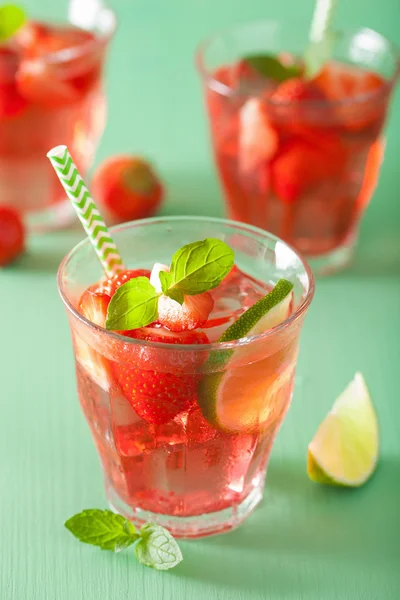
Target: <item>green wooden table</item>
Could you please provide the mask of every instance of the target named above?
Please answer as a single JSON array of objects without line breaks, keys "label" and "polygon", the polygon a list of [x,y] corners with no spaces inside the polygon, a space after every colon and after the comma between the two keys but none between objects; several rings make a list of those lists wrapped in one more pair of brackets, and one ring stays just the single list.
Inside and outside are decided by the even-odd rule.
[{"label": "green wooden table", "polygon": [[[358,252],[352,269],[333,278],[318,281],[317,292],[304,329],[295,398],[272,454],[264,503],[238,531],[219,537],[181,543],[185,561],[173,572],[159,573],[138,565],[129,552],[116,556],[78,543],[63,528],[64,519],[84,508],[105,506],[101,469],[76,397],[72,353],[67,322],[55,286],[55,272],[61,258],[82,235],[79,229],[31,239],[28,253],[16,267],[0,273],[0,371],[1,377],[0,494],[0,600],[174,600],[187,598],[217,600],[299,599],[314,600],[395,600],[400,598],[399,558],[400,554],[400,377],[400,218],[398,157],[400,152],[400,102],[397,94],[388,128],[389,140],[379,188],[363,222]],[[198,81],[191,62],[196,42],[215,27],[264,16],[292,14],[301,25],[310,20],[312,0],[282,0],[278,2],[225,0],[113,0],[121,24],[111,52],[108,76],[110,105],[108,126],[97,159],[116,152],[137,151],[154,159],[168,185],[169,195],[163,213],[222,215],[223,208],[211,161]],[[381,456],[378,470],[366,488],[351,491],[322,487],[309,482],[306,473],[306,446],[335,398],[358,368],[365,373],[376,405],[381,427]],[[341,2],[338,18],[342,24],[372,26],[398,42],[398,0]],[[49,14],[57,3],[48,2]]]}]

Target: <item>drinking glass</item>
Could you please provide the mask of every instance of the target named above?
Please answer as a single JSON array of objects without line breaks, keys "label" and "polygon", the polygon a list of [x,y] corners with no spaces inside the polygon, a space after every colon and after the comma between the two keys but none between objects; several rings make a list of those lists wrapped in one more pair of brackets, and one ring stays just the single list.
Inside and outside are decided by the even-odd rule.
[{"label": "drinking glass", "polygon": [[[201,44],[196,56],[197,65],[203,83],[214,157],[225,198],[229,218],[258,226],[279,236],[306,256],[315,270],[320,273],[329,273],[346,265],[352,256],[360,220],[371,198],[377,182],[384,151],[383,129],[391,96],[399,71],[399,54],[396,48],[379,33],[366,28],[336,33],[333,54],[322,83],[330,93],[320,96],[294,95],[282,98],[275,94],[271,81],[250,71],[242,59],[249,56],[275,55],[287,66],[297,65],[308,44],[308,31],[297,23],[267,20],[234,27],[210,37]],[[351,97],[346,97],[348,85],[355,89]]]},{"label": "drinking glass", "polygon": [[[103,470],[109,507],[138,524],[151,520],[162,524],[178,537],[197,537],[226,531],[242,523],[262,498],[267,466],[274,439],[291,401],[302,324],[314,292],[313,276],[307,263],[289,246],[271,234],[251,226],[219,219],[192,217],[163,217],[132,222],[113,228],[112,234],[128,268],[151,268],[156,261],[169,262],[175,251],[183,245],[207,237],[219,238],[229,244],[235,253],[235,263],[242,272],[271,288],[282,277],[294,283],[291,315],[279,325],[261,334],[230,342],[196,345],[170,344],[139,340],[106,330],[88,321],[77,309],[82,292],[103,276],[89,240],[82,241],[63,259],[58,274],[59,291],[67,312],[74,346],[79,399],[99,454]],[[151,403],[160,378],[171,385],[171,392],[179,388],[187,399],[187,407],[165,424],[151,424],[141,418],[119,384],[115,375],[122,370],[127,377],[140,379],[144,373],[155,384],[142,387],[141,403]],[[217,288],[221,300],[232,313],[239,301],[246,302],[246,294],[251,293],[248,280],[239,278]]]},{"label": "drinking glass", "polygon": [[115,17],[113,12],[98,0],[61,0],[48,4],[26,0],[21,3],[29,19],[10,41],[0,46],[0,203],[12,205],[22,213],[30,230],[41,231],[66,225],[73,217],[73,211],[46,156],[47,150],[61,143],[68,145],[83,176],[90,167],[106,122],[106,103],[103,86],[103,70],[108,46],[115,29]]}]

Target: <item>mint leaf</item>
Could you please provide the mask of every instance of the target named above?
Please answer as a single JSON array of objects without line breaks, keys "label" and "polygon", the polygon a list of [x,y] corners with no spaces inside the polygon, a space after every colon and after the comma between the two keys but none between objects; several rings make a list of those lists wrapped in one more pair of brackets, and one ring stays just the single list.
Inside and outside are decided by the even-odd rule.
[{"label": "mint leaf", "polygon": [[158,299],[159,295],[149,281],[148,277],[138,277],[132,279],[120,286],[112,297],[108,307],[106,323],[106,329],[120,331],[134,329],[146,326],[157,319],[158,315]]},{"label": "mint leaf", "polygon": [[164,271],[160,271],[159,274],[159,278],[161,283],[162,291],[165,295],[169,288],[172,284],[172,277],[170,273]]},{"label": "mint leaf", "polygon": [[140,529],[140,539],[135,547],[135,552],[137,560],[146,566],[161,570],[167,570],[173,568],[182,561],[183,557],[180,549],[177,543],[170,533],[165,528],[153,523],[148,523]]},{"label": "mint leaf", "polygon": [[26,21],[26,16],[22,8],[14,5],[4,5],[0,7],[0,42],[3,42],[12,37],[17,31]]},{"label": "mint leaf", "polygon": [[183,304],[184,300],[184,294],[181,290],[174,288],[170,288],[172,289],[169,289],[166,295],[167,295],[181,305]]},{"label": "mint leaf", "polygon": [[288,79],[300,76],[300,68],[296,65],[284,66],[275,56],[264,54],[260,54],[258,55],[250,55],[244,59],[250,66],[262,76],[273,80],[279,83],[282,83]]},{"label": "mint leaf", "polygon": [[65,522],[65,527],[78,539],[82,542],[100,547],[105,550],[112,550],[116,552],[123,550],[135,542],[139,537],[133,524],[123,517],[108,510],[89,509],[77,514]]},{"label": "mint leaf", "polygon": [[230,271],[234,262],[234,253],[228,245],[219,239],[208,238],[207,239],[189,244],[184,246],[173,255],[171,264],[170,273],[172,280],[172,284],[164,293],[173,298],[177,290],[188,295],[195,295],[203,293],[216,287]]},{"label": "mint leaf", "polygon": [[183,304],[184,300],[184,294],[181,290],[171,287],[173,283],[172,275],[168,272],[160,271],[159,276],[162,288],[162,293],[170,297],[181,305]]}]

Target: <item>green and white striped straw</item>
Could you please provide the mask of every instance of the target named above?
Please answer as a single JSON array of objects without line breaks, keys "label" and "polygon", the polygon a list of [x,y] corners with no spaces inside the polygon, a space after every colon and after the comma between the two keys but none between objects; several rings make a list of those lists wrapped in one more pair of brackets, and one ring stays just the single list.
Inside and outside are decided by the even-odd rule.
[{"label": "green and white striped straw", "polygon": [[331,55],[334,38],[332,31],[333,14],[338,0],[316,0],[315,8],[309,34],[309,45],[304,55],[305,71],[307,78],[313,78],[321,70],[323,66],[329,59]]},{"label": "green and white striped straw", "polygon": [[336,4],[335,0],[317,0],[314,12],[309,35],[309,39],[311,43],[317,43],[321,41],[330,29],[332,23],[334,10]]},{"label": "green and white striped straw", "polygon": [[68,149],[65,145],[61,145],[55,147],[48,152],[47,156],[56,172],[65,191],[71,201],[82,224],[102,265],[107,276],[111,277],[124,269],[124,265],[115,243],[112,238],[90,194],[81,177]]}]

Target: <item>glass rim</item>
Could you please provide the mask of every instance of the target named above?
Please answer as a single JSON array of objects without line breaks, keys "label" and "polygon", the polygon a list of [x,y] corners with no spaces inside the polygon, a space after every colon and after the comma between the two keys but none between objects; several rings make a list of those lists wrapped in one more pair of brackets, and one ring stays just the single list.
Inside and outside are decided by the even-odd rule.
[{"label": "glass rim", "polygon": [[[346,106],[353,104],[362,103],[378,98],[391,90],[400,74],[400,49],[396,44],[374,29],[360,26],[361,27],[345,28],[340,30],[341,33],[348,35],[364,32],[379,37],[390,50],[393,56],[395,64],[394,72],[390,78],[383,78],[384,82],[380,87],[368,92],[361,93],[353,97],[333,100],[331,99],[301,99],[296,101],[296,105],[300,105],[306,107],[318,107],[322,108]],[[270,19],[261,19],[249,21],[219,29],[209,35],[198,43],[195,52],[195,65],[203,81],[215,92],[228,97],[237,93],[232,87],[220,81],[213,76],[212,72],[207,69],[204,62],[205,51],[214,40],[224,37],[233,32],[263,24],[278,24],[282,21],[272,18]],[[263,98],[263,103],[268,104],[276,108],[289,106],[294,103],[289,100],[274,100],[270,98]],[[284,20],[283,24],[288,21]]]},{"label": "glass rim", "polygon": [[[77,45],[70,48],[66,48],[46,53],[39,57],[34,57],[26,60],[30,63],[42,62],[43,61],[51,63],[67,63],[84,55],[96,50],[100,46],[109,42],[114,35],[117,28],[118,23],[115,11],[105,3],[102,3],[98,8],[97,15],[109,14],[111,18],[109,29],[105,32],[98,33],[94,39],[84,41]],[[33,19],[34,22],[41,22],[37,19]],[[89,30],[82,29],[85,31],[91,31]]]},{"label": "glass rim", "polygon": [[282,243],[298,257],[308,280],[309,288],[305,297],[293,313],[279,324],[263,333],[238,339],[228,342],[212,342],[205,344],[174,344],[135,339],[107,329],[93,323],[81,314],[68,299],[64,290],[63,277],[64,272],[70,260],[83,248],[90,245],[90,238],[84,238],[70,250],[60,263],[57,274],[57,285],[60,296],[66,308],[74,317],[94,331],[110,337],[120,342],[134,346],[138,345],[153,348],[178,351],[229,350],[249,345],[255,342],[268,339],[286,330],[298,320],[307,310],[313,298],[315,289],[315,279],[310,266],[303,256],[291,246],[273,234],[251,225],[223,218],[200,216],[161,216],[132,221],[111,227],[109,230],[111,234],[140,226],[187,221],[212,223],[231,226],[235,227],[239,232],[244,231],[255,234],[259,237]]}]

